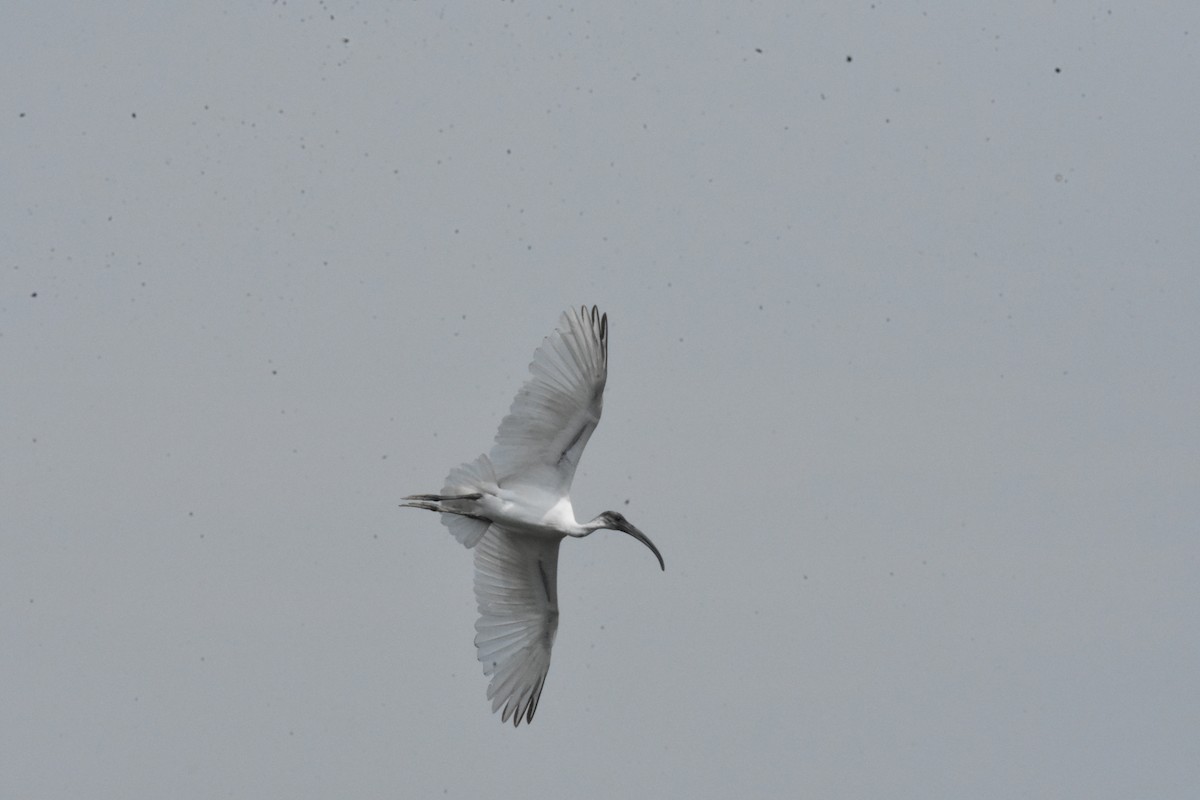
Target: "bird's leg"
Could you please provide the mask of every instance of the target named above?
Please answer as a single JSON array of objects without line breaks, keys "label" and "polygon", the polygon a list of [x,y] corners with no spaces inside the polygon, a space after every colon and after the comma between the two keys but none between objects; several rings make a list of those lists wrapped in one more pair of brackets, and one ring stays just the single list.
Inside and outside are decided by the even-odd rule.
[{"label": "bird's leg", "polygon": [[399,505],[402,507],[411,507],[441,513],[448,513],[483,521],[490,521],[487,517],[460,510],[453,509],[444,505],[444,501],[472,501],[481,499],[483,495],[478,493],[459,495],[440,495],[424,494],[408,496],[402,499],[410,501]]},{"label": "bird's leg", "polygon": [[441,510],[435,503],[417,501],[415,502],[409,502],[400,504],[400,507],[409,507],[433,511],[437,512]]},{"label": "bird's leg", "polygon": [[431,501],[470,500],[478,500],[483,497],[482,493],[469,493],[471,494],[453,495],[418,494],[402,498],[406,500]]}]

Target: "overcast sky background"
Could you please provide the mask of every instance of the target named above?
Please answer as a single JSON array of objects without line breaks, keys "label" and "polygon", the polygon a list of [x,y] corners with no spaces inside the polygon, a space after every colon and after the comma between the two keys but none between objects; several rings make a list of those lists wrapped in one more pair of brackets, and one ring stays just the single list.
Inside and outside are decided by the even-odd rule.
[{"label": "overcast sky background", "polygon": [[[0,36],[0,795],[35,798],[517,797],[1186,798],[1200,785],[1200,165],[1200,5],[1025,2],[992,6],[946,2],[446,4],[293,1],[273,3],[8,3]],[[486,451],[536,348],[566,306],[588,303],[610,313],[611,345],[605,416],[576,476],[575,507],[585,517],[616,507],[657,541],[668,570],[628,537],[608,532],[563,545],[559,574],[562,623],[536,721],[515,731],[490,714],[475,649],[471,559],[432,515],[396,508],[402,494],[439,489],[449,468]]]}]

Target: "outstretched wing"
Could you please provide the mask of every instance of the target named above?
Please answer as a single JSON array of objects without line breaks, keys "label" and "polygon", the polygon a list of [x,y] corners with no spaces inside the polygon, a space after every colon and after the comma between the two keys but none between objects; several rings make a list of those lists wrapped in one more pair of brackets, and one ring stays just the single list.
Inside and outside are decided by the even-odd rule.
[{"label": "outstretched wing", "polygon": [[536,351],[529,369],[532,376],[520,389],[499,428],[489,457],[501,482],[506,486],[527,483],[564,494],[568,491],[583,450],[600,419],[607,369],[607,315],[602,315],[594,305],[590,311],[585,308],[563,312],[557,328]]},{"label": "outstretched wing", "polygon": [[502,721],[507,722],[512,715],[514,727],[524,720],[531,721],[535,713],[548,669],[559,617],[556,589],[556,578],[559,538],[545,538],[515,533],[493,524],[475,548],[475,591],[480,617],[476,624],[475,642],[484,673],[491,678],[487,694],[494,712],[503,707]]}]

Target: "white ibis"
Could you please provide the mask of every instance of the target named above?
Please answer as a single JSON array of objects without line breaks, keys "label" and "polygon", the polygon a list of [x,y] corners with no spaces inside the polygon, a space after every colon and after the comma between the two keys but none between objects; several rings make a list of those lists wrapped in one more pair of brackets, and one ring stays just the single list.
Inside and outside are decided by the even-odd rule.
[{"label": "white ibis", "polygon": [[568,493],[583,450],[600,420],[607,369],[608,318],[594,307],[563,312],[557,329],[538,348],[530,365],[531,378],[519,389],[508,414],[501,422],[491,452],[451,470],[441,493],[406,496],[403,506],[435,511],[460,543],[475,550],[475,592],[479,613],[475,641],[484,674],[491,678],[487,694],[494,712],[503,708],[502,721],[532,721],[546,678],[559,618],[556,583],[559,543],[567,536],[579,538],[603,528],[625,532],[647,546],[666,570],[661,554],[651,540],[619,513],[607,510],[586,523],[577,522]]}]

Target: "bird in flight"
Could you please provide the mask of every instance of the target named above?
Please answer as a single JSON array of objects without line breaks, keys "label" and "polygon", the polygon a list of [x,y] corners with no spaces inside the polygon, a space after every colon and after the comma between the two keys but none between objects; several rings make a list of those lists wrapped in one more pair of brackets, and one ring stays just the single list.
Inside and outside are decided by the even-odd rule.
[{"label": "bird in flight", "polygon": [[494,712],[503,708],[502,721],[532,722],[547,675],[559,617],[556,582],[559,545],[566,536],[581,538],[601,528],[623,531],[649,547],[665,571],[662,555],[652,541],[621,514],[607,510],[588,522],[577,522],[568,493],[583,450],[600,419],[607,372],[608,319],[594,307],[563,312],[557,329],[538,347],[529,368],[531,376],[518,392],[497,433],[491,452],[451,470],[440,494],[409,495],[401,506],[438,512],[451,533],[462,545],[475,550],[475,592],[479,615],[475,643],[484,674],[491,678],[487,693]]}]

